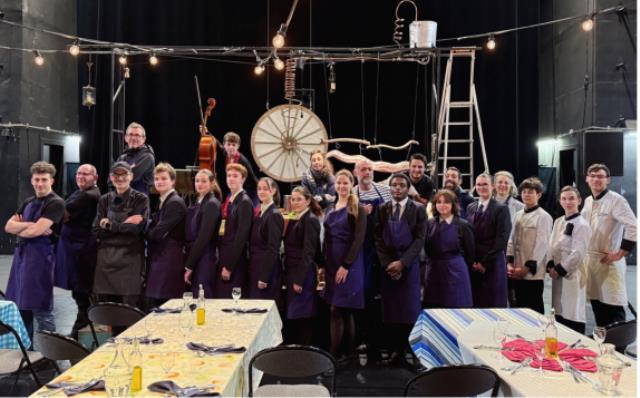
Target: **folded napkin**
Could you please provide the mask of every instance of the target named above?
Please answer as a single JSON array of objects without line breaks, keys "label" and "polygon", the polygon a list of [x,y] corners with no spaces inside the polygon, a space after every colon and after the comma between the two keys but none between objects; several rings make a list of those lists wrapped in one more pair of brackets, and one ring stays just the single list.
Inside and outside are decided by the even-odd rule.
[{"label": "folded napkin", "polygon": [[566,362],[576,369],[584,372],[588,372],[593,373],[597,372],[597,366],[595,362],[591,360],[579,358],[567,359]]},{"label": "folded napkin", "polygon": [[521,362],[530,357],[534,358],[534,346],[529,342],[521,338],[519,338],[514,340],[506,342],[502,345],[503,350],[501,351],[502,355],[511,361],[516,362]]},{"label": "folded napkin", "polygon": [[254,314],[265,313],[269,310],[266,309],[256,308],[223,308],[222,311],[226,313],[230,313],[234,312],[246,314]]},{"label": "folded napkin", "polygon": [[240,347],[236,347],[233,345],[213,346],[209,346],[201,343],[190,342],[186,344],[187,348],[193,351],[200,351],[212,355],[212,354],[229,353],[242,353],[246,351],[246,348],[242,346]]},{"label": "folded napkin", "polygon": [[[150,339],[149,337],[139,338],[139,343],[142,344],[154,344],[152,345],[161,344],[165,341],[161,338],[156,338]],[[126,343],[131,343],[133,342],[133,338],[127,337],[111,337],[105,340],[106,343],[115,343],[115,340],[118,339],[122,340]]]},{"label": "folded napkin", "polygon": [[[533,358],[530,366],[537,369],[541,364],[535,357],[535,351],[543,347],[545,343],[542,339],[534,342],[530,342],[523,339],[517,339],[503,343],[502,355],[511,361],[516,362],[521,362],[529,357]],[[591,357],[597,357],[596,353],[588,349],[578,349],[568,348],[567,344],[562,342],[558,342],[558,354],[560,359],[569,363],[577,369],[582,371],[593,372],[597,370],[596,364],[591,360],[584,358]],[[562,371],[563,369],[559,362],[555,359],[545,359],[542,362],[542,368],[546,370],[557,371]]]},{"label": "folded napkin", "polygon": [[180,308],[164,308],[156,307],[152,309],[151,308],[151,312],[161,314],[169,313],[174,314],[180,313],[183,310]]},{"label": "folded napkin", "polygon": [[68,396],[73,396],[84,392],[91,391],[96,391],[105,390],[105,385],[103,380],[99,379],[95,379],[88,382],[80,384],[67,382],[50,383],[45,386],[50,389],[58,389],[62,388],[65,395]]},{"label": "folded napkin", "polygon": [[169,380],[164,380],[155,382],[147,386],[147,389],[152,392],[156,392],[166,394],[170,393],[180,397],[184,396],[186,397],[209,396],[218,396],[221,394],[211,391],[213,387],[207,388],[201,388],[193,386],[189,386],[183,388],[179,386],[174,382]]},{"label": "folded napkin", "polygon": [[586,357],[597,357],[597,353],[589,349],[566,349],[559,352],[559,357],[563,360],[570,360],[576,358],[582,359]]},{"label": "folded napkin", "polygon": [[[559,372],[563,371],[562,367],[557,360],[553,359],[548,359],[544,358],[542,362],[542,369],[547,370]],[[534,368],[538,368],[540,367],[540,363],[537,359],[533,359],[531,363],[531,367]]]}]

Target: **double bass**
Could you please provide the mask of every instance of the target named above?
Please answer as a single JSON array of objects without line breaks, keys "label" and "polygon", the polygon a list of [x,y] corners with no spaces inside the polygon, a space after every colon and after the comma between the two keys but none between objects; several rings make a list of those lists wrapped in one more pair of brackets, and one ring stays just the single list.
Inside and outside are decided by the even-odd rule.
[{"label": "double bass", "polygon": [[202,125],[200,128],[200,136],[198,152],[199,164],[199,169],[209,169],[215,174],[216,146],[217,148],[215,137],[208,132],[207,127],[207,121],[216,105],[216,100],[212,98],[207,98],[207,106],[202,119]]}]

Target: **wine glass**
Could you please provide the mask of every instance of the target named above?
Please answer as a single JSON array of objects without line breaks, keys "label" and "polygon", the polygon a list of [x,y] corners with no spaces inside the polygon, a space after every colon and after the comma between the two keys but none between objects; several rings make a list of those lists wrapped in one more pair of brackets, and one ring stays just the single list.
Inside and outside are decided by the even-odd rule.
[{"label": "wine glass", "polygon": [[185,337],[186,338],[189,333],[192,329],[194,321],[193,318],[193,314],[189,308],[187,306],[180,314],[180,327],[184,338]]},{"label": "wine glass", "polygon": [[193,293],[189,291],[183,293],[183,307],[185,307],[190,308],[190,307],[193,302]]},{"label": "wine glass", "polygon": [[605,327],[597,326],[593,328],[593,338],[596,342],[598,345],[599,353],[602,354],[602,344],[606,338],[606,334],[607,332]]},{"label": "wine glass", "polygon": [[498,347],[497,355],[496,359],[498,359],[501,363],[503,356],[501,352],[502,347],[507,337],[508,322],[504,321],[496,321],[493,331],[493,337],[495,342]]},{"label": "wine glass", "polygon": [[145,330],[147,334],[146,337],[150,340],[152,339],[152,335],[155,330],[154,331],[156,324],[156,319],[157,315],[155,313],[151,312],[144,319],[144,324]]},{"label": "wine glass", "polygon": [[538,372],[537,370],[538,375],[542,376],[544,375],[543,362],[546,356],[546,350],[545,345],[543,339],[543,344],[535,344],[534,342],[534,354],[535,358],[538,362]]},{"label": "wine glass", "polygon": [[232,298],[234,302],[234,306],[235,304],[237,307],[238,302],[241,297],[241,288],[239,287],[233,287],[232,290]]},{"label": "wine glass", "polygon": [[164,372],[165,372],[165,376],[168,377],[168,374],[174,366],[176,357],[176,353],[172,351],[168,351],[170,352],[165,352],[161,353],[162,363],[161,361],[161,366]]}]

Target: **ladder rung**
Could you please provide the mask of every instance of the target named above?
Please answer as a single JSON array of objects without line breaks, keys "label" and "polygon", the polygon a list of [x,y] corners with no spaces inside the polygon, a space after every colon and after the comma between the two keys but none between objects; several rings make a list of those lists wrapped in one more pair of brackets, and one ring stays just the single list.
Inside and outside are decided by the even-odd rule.
[{"label": "ladder rung", "polygon": [[461,108],[472,107],[473,105],[473,103],[469,101],[457,101],[455,102],[450,102],[449,106],[452,108]]},{"label": "ladder rung", "polygon": [[449,156],[448,155],[447,160],[471,160],[471,157],[467,156]]},{"label": "ladder rung", "polygon": [[470,126],[471,124],[471,122],[446,122],[443,124],[447,125],[452,126]]},{"label": "ladder rung", "polygon": [[440,142],[443,143],[472,143],[475,141],[471,139],[447,139],[449,140],[444,139]]}]

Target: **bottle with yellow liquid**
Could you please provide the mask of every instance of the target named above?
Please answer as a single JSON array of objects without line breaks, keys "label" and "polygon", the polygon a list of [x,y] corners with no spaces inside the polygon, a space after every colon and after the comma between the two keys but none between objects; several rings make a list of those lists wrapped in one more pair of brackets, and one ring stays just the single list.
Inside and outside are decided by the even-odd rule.
[{"label": "bottle with yellow liquid", "polygon": [[199,286],[199,290],[197,303],[196,316],[196,321],[197,325],[204,325],[205,323],[205,300],[204,289],[201,283]]},{"label": "bottle with yellow liquid", "polygon": [[142,355],[139,346],[139,339],[134,337],[133,342],[133,347],[129,357],[129,365],[131,366],[132,372],[131,388],[129,389],[133,392],[136,392],[142,390]]},{"label": "bottle with yellow liquid", "polygon": [[558,359],[558,330],[555,324],[555,310],[553,307],[549,316],[549,321],[545,329],[545,357],[548,359]]}]

